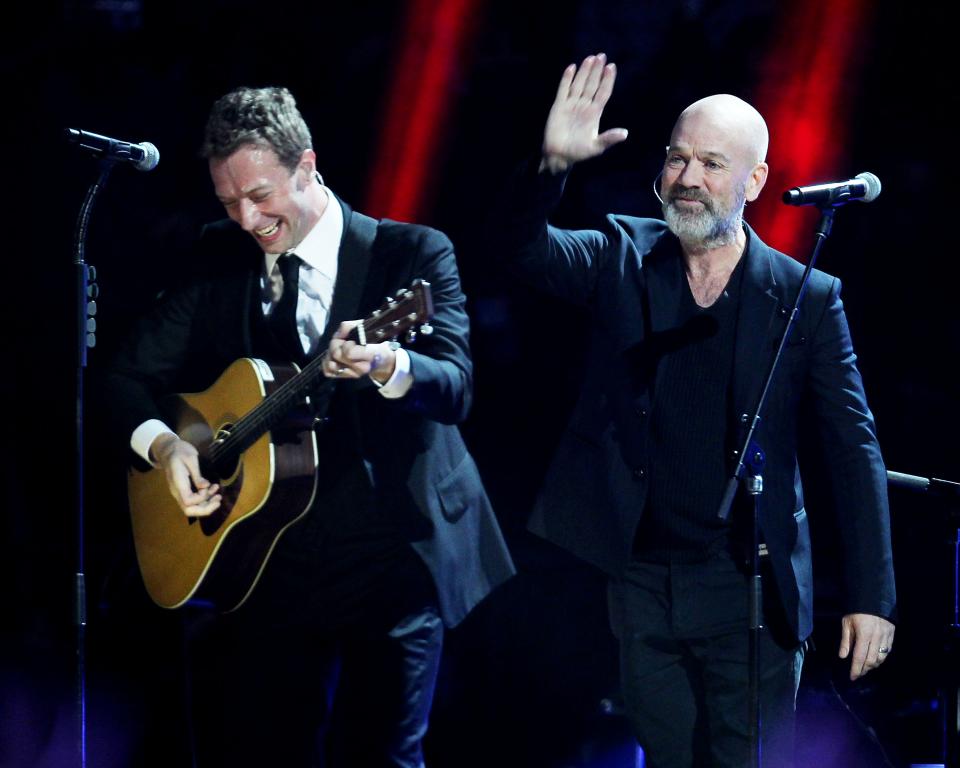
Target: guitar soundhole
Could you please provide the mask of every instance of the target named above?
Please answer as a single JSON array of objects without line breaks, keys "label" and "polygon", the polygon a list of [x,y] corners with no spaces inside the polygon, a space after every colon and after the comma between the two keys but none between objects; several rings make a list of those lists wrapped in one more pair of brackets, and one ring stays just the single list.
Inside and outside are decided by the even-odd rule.
[{"label": "guitar soundhole", "polygon": [[217,509],[208,516],[190,520],[198,520],[202,532],[208,536],[216,534],[228,517],[236,504],[242,484],[243,473],[241,464],[236,458],[228,461],[221,460],[215,464],[207,458],[201,457],[200,464],[201,474],[212,483],[220,484],[221,504]]}]

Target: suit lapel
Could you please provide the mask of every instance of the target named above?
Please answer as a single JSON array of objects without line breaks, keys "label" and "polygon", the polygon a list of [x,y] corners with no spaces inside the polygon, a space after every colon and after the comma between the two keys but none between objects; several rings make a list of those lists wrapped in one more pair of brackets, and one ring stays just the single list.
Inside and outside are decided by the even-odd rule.
[{"label": "suit lapel", "polygon": [[750,227],[745,225],[748,239],[747,259],[742,283],[736,333],[732,406],[735,410],[734,417],[752,411],[770,364],[778,317],[782,306],[778,293],[778,286],[773,276],[770,250],[756,235]]},{"label": "suit lapel", "polygon": [[344,217],[344,229],[338,255],[338,269],[329,321],[317,349],[325,350],[330,338],[341,322],[356,319],[362,295],[366,284],[377,228],[377,221],[371,218],[355,212],[335,196],[336,202],[342,206]]}]

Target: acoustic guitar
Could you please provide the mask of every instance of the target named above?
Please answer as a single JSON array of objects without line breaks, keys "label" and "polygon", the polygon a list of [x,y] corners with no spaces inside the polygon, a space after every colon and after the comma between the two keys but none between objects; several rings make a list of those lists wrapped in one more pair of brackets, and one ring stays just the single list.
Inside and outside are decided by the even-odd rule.
[{"label": "acoustic guitar", "polygon": [[[326,351],[301,369],[294,365],[275,365],[247,357],[236,361],[206,391],[165,397],[162,408],[168,423],[179,436],[199,449],[202,476],[221,486],[221,506],[207,517],[186,517],[172,496],[162,469],[129,470],[128,493],[137,559],[148,594],[160,607],[177,608],[192,600],[208,602],[225,611],[237,609],[250,596],[280,536],[308,512],[317,488],[317,447],[314,429],[317,418],[309,398],[336,384],[322,374]],[[379,343],[406,334],[411,341],[417,332],[428,335],[433,311],[429,282],[418,280],[353,329],[350,338],[359,343]]]}]

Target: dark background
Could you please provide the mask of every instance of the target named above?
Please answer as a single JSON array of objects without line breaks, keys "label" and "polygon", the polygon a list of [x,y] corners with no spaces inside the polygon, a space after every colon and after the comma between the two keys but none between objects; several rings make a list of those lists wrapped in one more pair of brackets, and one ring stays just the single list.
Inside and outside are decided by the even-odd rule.
[{"label": "dark background", "polygon": [[[427,747],[431,765],[630,766],[631,742],[616,712],[616,649],[605,623],[602,578],[523,533],[526,517],[575,394],[588,317],[516,286],[492,266],[497,234],[487,215],[517,163],[535,150],[563,66],[601,49],[619,64],[620,76],[603,124],[629,127],[630,141],[573,173],[555,223],[588,227],[608,210],[657,216],[659,207],[649,190],[674,118],[685,105],[708,93],[731,92],[753,101],[781,75],[808,64],[793,54],[830,14],[861,8],[849,41],[855,62],[838,75],[843,108],[826,127],[837,161],[821,179],[793,178],[792,185],[874,171],[885,185],[876,203],[842,210],[819,266],[843,279],[847,312],[889,469],[920,475],[960,480],[954,365],[960,332],[956,303],[956,198],[946,184],[955,159],[952,20],[919,4],[811,2],[812,28],[791,28],[793,3],[693,0],[657,3],[560,0],[556,2],[478,2],[448,90],[419,221],[447,231],[456,245],[473,325],[477,404],[463,432],[480,466],[521,572],[449,636]],[[90,765],[188,765],[182,691],[182,616],[152,607],[138,579],[126,514],[122,452],[106,431],[108,404],[97,398],[97,376],[125,330],[152,297],[186,269],[186,248],[202,223],[222,216],[197,150],[210,102],[234,86],[283,84],[292,90],[311,129],[325,181],[362,211],[370,181],[392,169],[375,165],[410,4],[358,2],[345,8],[277,0],[266,2],[62,1],[35,4],[7,29],[1,60],[5,101],[2,198],[7,244],[5,428],[0,617],[0,766],[68,766],[74,753],[76,650],[71,579],[77,565],[72,229],[97,163],[62,145],[61,131],[75,127],[160,147],[162,163],[149,175],[116,168],[92,215],[86,259],[99,269],[98,334],[86,374],[86,565],[89,607],[87,688]],[[815,543],[819,622],[800,697],[801,752],[807,765],[900,765],[941,759],[938,697],[958,659],[943,650],[951,606],[949,504],[893,489],[892,508],[900,609],[896,651],[882,669],[853,686],[834,657],[838,634],[837,550],[814,459],[805,465]],[[786,163],[792,150],[774,135],[769,161]],[[815,86],[803,96],[814,103],[822,93]]]}]

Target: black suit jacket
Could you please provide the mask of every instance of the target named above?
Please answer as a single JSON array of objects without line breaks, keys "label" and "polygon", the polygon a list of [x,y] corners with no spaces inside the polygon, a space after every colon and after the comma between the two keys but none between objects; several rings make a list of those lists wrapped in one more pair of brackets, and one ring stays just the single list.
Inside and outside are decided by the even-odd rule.
[{"label": "black suit jacket", "polygon": [[[506,201],[514,210],[504,230],[511,262],[526,278],[555,295],[592,308],[594,325],[582,392],[547,477],[530,522],[531,529],[616,577],[627,564],[647,494],[648,426],[657,380],[657,358],[676,313],[685,277],[676,242],[662,221],[610,215],[601,230],[567,231],[547,226],[546,217],[562,191],[562,180],[526,170]],[[805,639],[812,630],[812,573],[809,531],[797,460],[798,424],[801,403],[809,398],[832,481],[845,558],[846,610],[892,617],[895,603],[885,470],[858,370],[840,297],[840,281],[815,270],[770,391],[755,438],[766,454],[760,524],[771,558],[778,593],[797,639]],[[727,450],[731,477],[736,463],[730,449],[741,447],[750,413],[797,292],[803,267],[765,244],[746,226],[748,244],[737,325],[729,435],[734,438]]]},{"label": "black suit jacket", "polygon": [[[411,544],[428,567],[436,584],[441,613],[448,626],[458,623],[491,589],[513,574],[513,566],[476,467],[455,425],[466,417],[471,404],[472,368],[468,343],[469,325],[452,246],[443,234],[425,227],[365,217],[342,204],[344,212],[344,232],[338,259],[338,273],[330,319],[320,350],[341,321],[369,316],[384,300],[419,277],[431,283],[434,306],[433,332],[408,349],[414,383],[406,395],[397,401],[384,399],[368,379],[336,384],[356,415],[363,460],[379,499],[389,499],[391,515],[417,517],[421,524],[405,526],[421,532]],[[126,436],[147,419],[161,418],[156,399],[166,393],[205,390],[234,359],[252,355],[251,313],[260,312],[255,285],[263,269],[263,255],[251,237],[230,220],[205,227],[195,260],[201,276],[169,292],[141,322],[114,362],[106,382],[122,434]],[[284,535],[296,536],[296,526]]]}]

